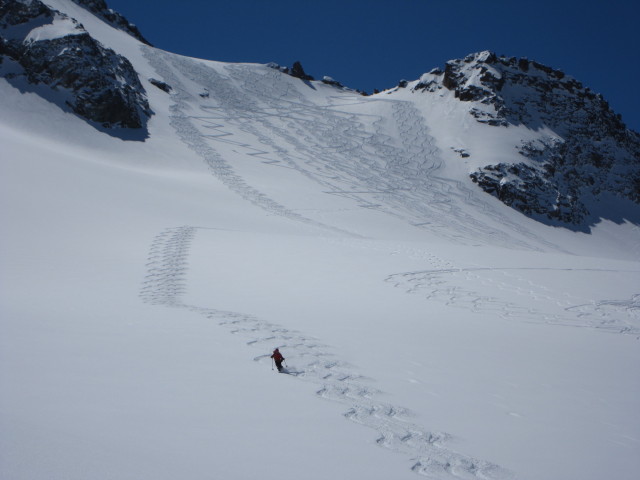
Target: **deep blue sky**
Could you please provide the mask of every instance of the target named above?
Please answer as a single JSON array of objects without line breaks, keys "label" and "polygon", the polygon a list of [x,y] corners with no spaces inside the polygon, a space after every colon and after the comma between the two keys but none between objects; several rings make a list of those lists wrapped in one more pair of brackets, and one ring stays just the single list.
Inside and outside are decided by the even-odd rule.
[{"label": "deep blue sky", "polygon": [[145,37],[155,46],[175,53],[217,61],[266,63],[271,61],[288,66],[299,59],[307,73],[319,78],[327,74],[349,87],[369,91],[392,87],[401,79],[413,80],[450,59],[459,58],[476,51],[489,50],[510,56],[525,57],[564,71],[595,91],[602,94],[630,128],[640,132],[640,2],[634,0],[249,0],[107,0],[107,4],[137,25]]}]

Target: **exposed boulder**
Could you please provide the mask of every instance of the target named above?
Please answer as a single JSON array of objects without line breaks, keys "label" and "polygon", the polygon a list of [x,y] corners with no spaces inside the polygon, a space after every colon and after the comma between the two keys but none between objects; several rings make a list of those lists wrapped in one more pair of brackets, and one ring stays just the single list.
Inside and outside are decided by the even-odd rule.
[{"label": "exposed boulder", "polygon": [[170,93],[172,91],[172,87],[166,83],[157,79],[153,78],[150,78],[149,81],[150,83],[166,93]]}]

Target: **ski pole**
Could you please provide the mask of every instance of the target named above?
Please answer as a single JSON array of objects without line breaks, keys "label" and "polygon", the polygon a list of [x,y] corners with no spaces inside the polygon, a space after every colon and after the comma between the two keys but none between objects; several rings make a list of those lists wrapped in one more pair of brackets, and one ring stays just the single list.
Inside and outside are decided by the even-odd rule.
[{"label": "ski pole", "polygon": [[271,366],[271,370],[273,370],[273,363],[274,361],[272,357],[271,361],[272,359]]}]

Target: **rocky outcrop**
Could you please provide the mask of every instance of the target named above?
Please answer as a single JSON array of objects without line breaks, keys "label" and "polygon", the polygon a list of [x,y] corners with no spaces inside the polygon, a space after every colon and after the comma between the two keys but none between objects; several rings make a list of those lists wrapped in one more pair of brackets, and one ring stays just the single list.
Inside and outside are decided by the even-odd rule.
[{"label": "rocky outcrop", "polygon": [[50,100],[84,118],[107,128],[122,128],[137,129],[145,127],[147,119],[151,114],[145,91],[131,63],[124,57],[105,47],[89,35],[77,21],[47,6],[38,0],[4,2],[0,3],[0,53],[3,76],[22,89],[46,84],[51,90]]},{"label": "rocky outcrop", "polygon": [[510,164],[500,163],[487,165],[470,174],[471,179],[484,190],[507,204],[532,217],[572,225],[591,223],[598,214],[594,207],[602,195],[610,195],[640,204],[640,135],[628,129],[603,98],[563,72],[524,58],[500,57],[490,52],[482,52],[448,62],[443,70],[436,69],[423,76],[413,91],[430,93],[445,89],[451,91],[458,100],[469,104],[469,112],[478,122],[500,128],[521,126],[543,133],[538,140],[523,142],[518,148],[521,160]]},{"label": "rocky outcrop", "polygon": [[324,76],[322,80],[322,83],[343,89],[346,88],[341,83],[329,76]]},{"label": "rocky outcrop", "polygon": [[152,45],[144,38],[139,30],[135,25],[131,23],[122,15],[109,8],[104,0],[72,0],[78,5],[82,6],[101,19],[115,28],[122,30],[144,43],[150,46]]},{"label": "rocky outcrop", "polygon": [[311,81],[315,80],[313,76],[306,74],[300,62],[296,61],[291,68],[285,66],[281,66],[275,63],[271,63],[267,64],[268,67],[279,70],[281,72],[289,75],[295,78],[298,78],[305,81]]},{"label": "rocky outcrop", "polygon": [[314,80],[314,77],[310,76],[311,75],[306,74],[300,62],[296,61],[293,65],[289,73],[292,77],[299,78],[306,81],[310,81]]},{"label": "rocky outcrop", "polygon": [[584,222],[589,213],[584,203],[580,200],[581,192],[575,183],[569,177],[568,182],[557,182],[542,173],[537,169],[525,163],[511,164],[500,163],[496,165],[488,165],[481,170],[471,174],[471,179],[487,192],[495,196],[507,205],[516,209],[533,218],[540,220],[556,220],[563,223],[578,225]]},{"label": "rocky outcrop", "polygon": [[[171,93],[172,89],[172,87],[166,83],[160,80],[153,78],[149,78],[149,82],[153,85],[166,93]],[[201,96],[203,96],[202,93]]]},{"label": "rocky outcrop", "polygon": [[[298,78],[306,82],[310,82],[315,80],[313,76],[306,74],[300,62],[296,61],[291,68],[282,66],[276,63],[271,62],[266,65],[267,67],[272,68],[295,78]],[[355,92],[363,96],[368,96],[366,92],[359,90],[354,90],[347,87],[338,81],[329,76],[324,76],[321,81],[323,84],[332,86],[339,89]],[[375,93],[379,93],[377,90]]]}]

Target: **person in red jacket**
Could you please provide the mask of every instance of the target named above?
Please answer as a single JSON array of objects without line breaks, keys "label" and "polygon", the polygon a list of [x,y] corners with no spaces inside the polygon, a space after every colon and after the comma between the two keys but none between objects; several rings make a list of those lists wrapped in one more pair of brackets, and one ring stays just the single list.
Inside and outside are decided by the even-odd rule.
[{"label": "person in red jacket", "polygon": [[284,362],[284,358],[281,353],[280,353],[278,348],[276,348],[271,356],[271,357],[275,362],[277,368],[280,373],[283,369],[282,364],[283,360]]}]

